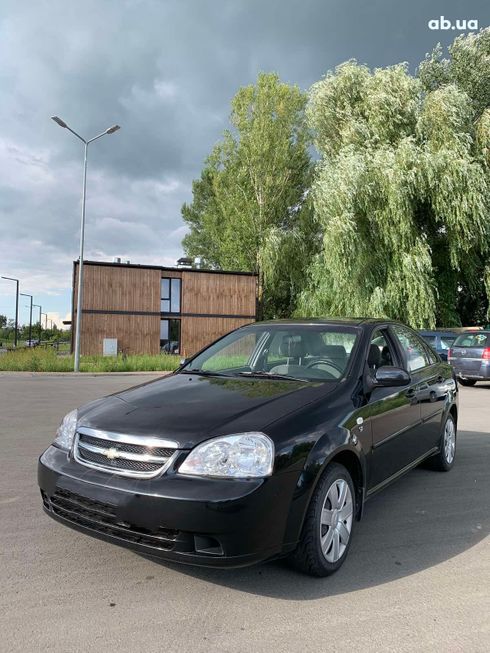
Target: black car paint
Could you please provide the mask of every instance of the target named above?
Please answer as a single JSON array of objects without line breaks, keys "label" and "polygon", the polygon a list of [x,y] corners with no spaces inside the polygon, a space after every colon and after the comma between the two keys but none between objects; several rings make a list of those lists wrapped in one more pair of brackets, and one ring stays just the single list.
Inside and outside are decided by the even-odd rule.
[{"label": "black car paint", "polygon": [[[143,545],[123,542],[112,536],[91,532],[96,536],[152,555],[202,565],[239,566],[286,554],[295,548],[312,494],[324,469],[334,458],[349,467],[356,483],[358,518],[367,498],[428,456],[438,451],[442,424],[449,410],[457,411],[457,387],[450,366],[440,361],[413,374],[408,385],[401,387],[371,387],[365,362],[373,330],[384,330],[396,353],[396,364],[406,368],[403,352],[391,330],[390,323],[377,320],[348,321],[359,329],[360,336],[349,372],[340,382],[303,382],[268,379],[211,377],[177,373],[88,404],[79,411],[80,425],[141,435],[156,435],[176,440],[182,450],[174,464],[163,476],[145,480],[126,478],[90,469],[77,463],[56,447],[49,447],[39,461],[39,484],[48,499],[59,488],[116,506],[119,518],[143,529],[151,529],[161,524],[185,534],[214,537],[222,545],[222,555],[202,554],[193,549],[189,538],[172,551],[159,551]],[[210,437],[244,431],[264,431],[275,443],[274,475],[263,479],[219,479],[184,477],[177,472],[189,449]],[[87,532],[88,528],[54,517],[68,525]]]}]

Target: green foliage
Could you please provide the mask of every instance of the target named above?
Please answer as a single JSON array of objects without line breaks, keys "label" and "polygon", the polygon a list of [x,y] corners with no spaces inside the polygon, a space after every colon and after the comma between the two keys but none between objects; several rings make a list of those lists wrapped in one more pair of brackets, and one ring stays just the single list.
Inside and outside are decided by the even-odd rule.
[{"label": "green foliage", "polygon": [[[305,314],[371,315],[397,318],[416,327],[431,327],[438,323],[448,326],[461,324],[463,303],[461,293],[483,288],[484,269],[488,262],[490,235],[489,173],[490,105],[489,31],[458,38],[450,50],[451,60],[443,60],[440,47],[421,64],[419,78],[412,77],[404,64],[372,71],[352,60],[343,64],[312,87],[307,112],[321,159],[317,166],[313,190],[315,214],[322,233],[323,247],[309,269],[309,284],[301,296],[298,311]],[[465,74],[465,66],[470,64],[477,69]],[[473,315],[481,314],[481,307],[475,305]],[[463,309],[467,320],[468,306]]]},{"label": "green foliage", "polygon": [[452,45],[448,47],[449,58],[444,58],[442,48],[440,44],[424,59],[419,68],[418,75],[425,89],[430,92],[449,84],[455,84],[471,99],[473,110],[473,118],[481,115],[490,105],[490,28],[481,30],[476,34],[462,35],[456,38]]},{"label": "green foliage", "polygon": [[[261,278],[263,315],[270,318],[295,314],[389,316],[418,327],[447,326],[483,322],[490,309],[490,29],[456,38],[446,57],[440,44],[423,60],[415,77],[405,64],[373,70],[350,60],[312,86],[308,101],[298,89],[281,83],[276,75],[260,75],[256,85],[240,89],[232,102],[231,127],[209,156],[200,179],[193,183],[193,202],[181,210],[191,232],[183,240],[187,254],[200,257],[211,267],[256,271]],[[313,170],[309,154],[311,135],[321,158]]]},{"label": "green foliage", "polygon": [[[81,356],[80,371],[88,373],[146,371],[173,371],[180,365],[180,357],[172,355],[132,355],[124,356],[120,355],[116,357],[92,356]],[[0,355],[0,371],[62,372],[72,372],[74,364],[73,356],[58,356],[55,351],[38,348],[28,348],[6,353]]]},{"label": "green foliage", "polygon": [[312,237],[312,207],[306,194],[311,184],[312,167],[309,152],[310,138],[304,115],[306,96],[296,87],[282,83],[276,74],[260,74],[256,84],[241,88],[233,99],[231,117],[232,130],[226,132],[207,160],[200,179],[193,183],[193,203],[182,208],[183,217],[191,232],[184,238],[183,245],[187,255],[202,257],[204,263],[212,267],[257,272],[263,292],[263,313],[270,317],[290,314],[304,277],[304,260],[316,240]]}]

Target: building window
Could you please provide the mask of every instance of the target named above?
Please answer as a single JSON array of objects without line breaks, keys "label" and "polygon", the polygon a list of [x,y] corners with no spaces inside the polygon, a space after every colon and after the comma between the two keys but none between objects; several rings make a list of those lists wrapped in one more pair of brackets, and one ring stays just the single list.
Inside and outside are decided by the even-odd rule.
[{"label": "building window", "polygon": [[175,354],[180,354],[180,320],[176,319],[161,319],[160,326],[160,350],[162,353]]},{"label": "building window", "polygon": [[180,313],[181,282],[181,278],[161,278],[161,313]]}]

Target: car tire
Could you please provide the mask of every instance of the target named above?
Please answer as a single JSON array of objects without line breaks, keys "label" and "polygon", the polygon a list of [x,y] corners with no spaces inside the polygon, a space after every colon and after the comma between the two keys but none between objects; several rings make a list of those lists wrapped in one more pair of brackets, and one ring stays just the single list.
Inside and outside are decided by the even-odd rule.
[{"label": "car tire", "polygon": [[339,569],[346,559],[350,546],[356,511],[356,495],[353,481],[347,469],[339,464],[333,463],[326,468],[316,487],[309,506],[304,523],[301,538],[297,547],[291,557],[291,561],[296,568],[306,574],[317,577],[329,576]]},{"label": "car tire", "polygon": [[430,467],[438,471],[448,472],[453,467],[455,459],[456,451],[457,429],[455,420],[452,414],[450,413],[445,420],[441,436],[440,451],[434,456],[429,459]]},{"label": "car tire", "polygon": [[475,380],[458,378],[459,383],[464,386],[473,386],[475,385],[477,381]]}]

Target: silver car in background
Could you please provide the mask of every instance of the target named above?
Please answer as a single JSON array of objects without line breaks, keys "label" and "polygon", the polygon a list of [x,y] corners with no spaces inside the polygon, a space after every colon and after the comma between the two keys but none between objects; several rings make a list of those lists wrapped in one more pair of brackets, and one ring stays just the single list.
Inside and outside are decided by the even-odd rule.
[{"label": "silver car in background", "polygon": [[448,352],[448,361],[452,366],[459,381],[462,385],[469,386],[473,386],[478,381],[490,380],[490,331],[476,331],[466,332],[460,335],[454,342],[451,348]]}]

